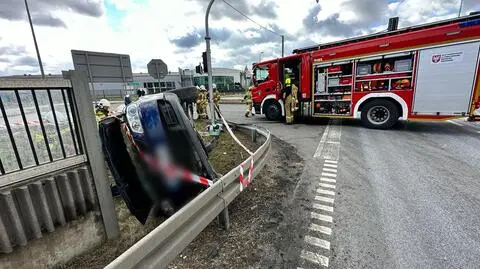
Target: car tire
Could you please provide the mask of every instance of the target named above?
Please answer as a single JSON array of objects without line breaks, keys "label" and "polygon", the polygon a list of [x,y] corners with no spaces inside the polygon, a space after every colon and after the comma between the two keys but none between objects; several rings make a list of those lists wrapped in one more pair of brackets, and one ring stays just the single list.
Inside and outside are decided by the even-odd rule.
[{"label": "car tire", "polygon": [[388,100],[381,99],[377,99],[367,103],[362,109],[361,116],[361,120],[364,126],[368,128],[375,129],[388,129],[395,125],[398,120],[399,116],[399,111],[396,105],[392,102]]},{"label": "car tire", "polygon": [[280,104],[277,102],[270,102],[272,103],[268,104],[264,111],[265,114],[267,119],[271,121],[277,121],[281,119],[282,113]]}]

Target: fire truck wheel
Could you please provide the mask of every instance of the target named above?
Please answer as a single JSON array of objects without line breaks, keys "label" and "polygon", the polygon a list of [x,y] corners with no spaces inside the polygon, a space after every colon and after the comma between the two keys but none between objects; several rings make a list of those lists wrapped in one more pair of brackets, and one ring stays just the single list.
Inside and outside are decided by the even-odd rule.
[{"label": "fire truck wheel", "polygon": [[264,110],[267,119],[273,121],[279,121],[282,115],[280,104],[277,102],[271,102],[271,104],[270,102]]},{"label": "fire truck wheel", "polygon": [[377,129],[386,129],[390,128],[397,122],[399,117],[399,113],[398,109],[395,104],[388,100],[378,99],[367,103],[362,109],[361,118],[362,123],[368,128]]}]

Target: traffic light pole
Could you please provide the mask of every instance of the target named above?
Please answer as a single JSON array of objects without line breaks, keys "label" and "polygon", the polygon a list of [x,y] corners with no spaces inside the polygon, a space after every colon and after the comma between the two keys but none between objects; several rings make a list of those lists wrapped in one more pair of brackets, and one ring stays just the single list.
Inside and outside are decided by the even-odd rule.
[{"label": "traffic light pole", "polygon": [[213,94],[212,77],[211,56],[210,41],[211,39],[209,35],[209,26],[208,21],[210,10],[215,0],[211,0],[207,8],[205,18],[205,28],[206,36],[205,34],[206,46],[207,62],[208,80],[209,102],[210,111],[211,115],[211,121],[212,127],[215,123],[215,108],[213,102]]}]

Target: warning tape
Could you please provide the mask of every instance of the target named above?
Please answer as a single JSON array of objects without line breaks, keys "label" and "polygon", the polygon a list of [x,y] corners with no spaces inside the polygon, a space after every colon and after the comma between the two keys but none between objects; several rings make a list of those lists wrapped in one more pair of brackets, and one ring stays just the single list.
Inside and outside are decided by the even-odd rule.
[{"label": "warning tape", "polygon": [[251,160],[247,178],[245,180],[244,175],[244,171],[241,163],[239,166],[240,172],[240,178],[239,176],[240,184],[240,191],[243,191],[244,188],[248,187],[248,185],[251,181],[253,176],[253,172],[254,162],[253,157],[254,153],[250,151],[247,147],[243,145],[235,135],[231,129],[227,122],[221,113],[217,106],[215,106],[215,108],[223,123],[227,130],[230,135],[234,140],[239,145],[249,154],[250,154],[250,160]]},{"label": "warning tape", "polygon": [[213,181],[201,176],[199,176],[185,169],[176,166],[171,164],[167,164],[148,154],[140,150],[139,146],[135,142],[131,133],[126,124],[124,124],[124,130],[127,136],[134,147],[137,151],[141,159],[145,161],[152,169],[162,172],[165,176],[170,177],[179,177],[186,181],[198,183],[204,185],[208,187],[213,185]]}]

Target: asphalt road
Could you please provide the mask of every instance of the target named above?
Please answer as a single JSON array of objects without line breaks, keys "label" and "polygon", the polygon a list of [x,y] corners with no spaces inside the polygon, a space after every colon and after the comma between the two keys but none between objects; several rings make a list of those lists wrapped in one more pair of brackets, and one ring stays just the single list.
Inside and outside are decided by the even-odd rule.
[{"label": "asphalt road", "polygon": [[[221,105],[225,118],[236,122],[258,124],[268,129],[276,136],[294,146],[305,161],[305,167],[302,173],[300,183],[291,193],[291,203],[299,206],[287,216],[285,227],[296,227],[279,233],[297,233],[293,236],[279,236],[278,248],[285,253],[283,259],[268,267],[274,268],[325,268],[325,257],[328,261],[328,268],[480,268],[480,127],[461,123],[441,122],[436,123],[414,122],[397,124],[393,130],[372,130],[362,127],[359,122],[352,120],[327,120],[311,124],[296,124],[291,126],[269,122],[262,116],[243,117],[243,105]],[[320,194],[331,199],[318,200],[319,185],[330,187],[333,193],[323,190]],[[320,178],[325,168],[334,174],[334,180]],[[332,219],[313,217],[312,212],[321,213]],[[330,186],[321,180],[330,180]],[[338,161],[324,161],[330,159]]]}]

